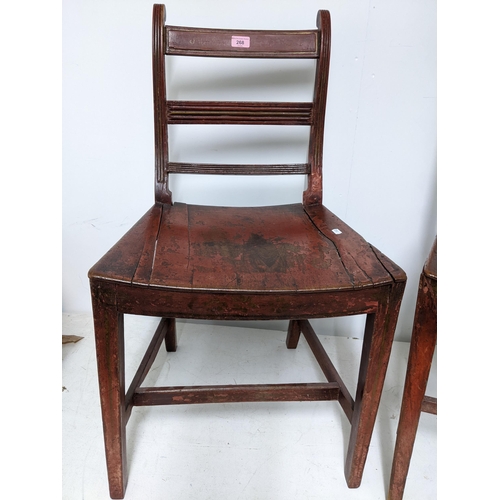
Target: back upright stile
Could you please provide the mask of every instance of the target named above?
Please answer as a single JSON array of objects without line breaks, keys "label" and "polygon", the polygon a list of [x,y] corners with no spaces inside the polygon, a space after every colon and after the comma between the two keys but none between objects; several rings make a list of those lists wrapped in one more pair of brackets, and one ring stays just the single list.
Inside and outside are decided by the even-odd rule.
[{"label": "back upright stile", "polygon": [[165,9],[163,5],[154,5],[153,10],[153,92],[154,114],[155,146],[155,201],[161,203],[172,204],[172,194],[169,189],[167,168],[168,160],[168,133],[166,117],[167,98],[166,93],[165,66],[165,59],[164,55],[165,47],[164,31],[165,17]]}]

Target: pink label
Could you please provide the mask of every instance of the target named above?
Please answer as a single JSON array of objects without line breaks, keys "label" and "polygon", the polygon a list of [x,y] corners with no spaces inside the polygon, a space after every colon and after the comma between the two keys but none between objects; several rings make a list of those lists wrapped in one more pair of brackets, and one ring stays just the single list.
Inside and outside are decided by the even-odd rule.
[{"label": "pink label", "polygon": [[232,36],[231,39],[231,46],[234,47],[249,48],[250,46],[250,37],[244,36]]}]

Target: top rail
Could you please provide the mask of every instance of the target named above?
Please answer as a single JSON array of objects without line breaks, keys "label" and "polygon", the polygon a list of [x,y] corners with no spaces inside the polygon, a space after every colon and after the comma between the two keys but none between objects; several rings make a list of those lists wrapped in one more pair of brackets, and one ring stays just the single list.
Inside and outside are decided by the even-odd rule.
[{"label": "top rail", "polygon": [[165,26],[165,54],[170,55],[200,56],[211,57],[288,58],[319,58],[318,30],[296,31],[274,31],[215,29]]}]

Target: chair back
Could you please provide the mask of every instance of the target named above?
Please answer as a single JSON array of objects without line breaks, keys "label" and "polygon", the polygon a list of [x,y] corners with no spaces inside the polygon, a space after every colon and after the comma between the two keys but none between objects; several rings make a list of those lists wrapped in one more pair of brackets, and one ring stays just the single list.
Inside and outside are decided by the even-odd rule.
[{"label": "chair back", "polygon": [[[184,27],[165,25],[165,5],[154,4],[153,13],[153,83],[154,89],[156,202],[172,204],[172,196],[168,183],[168,173],[236,175],[273,175],[296,174],[307,175],[308,185],[303,194],[303,204],[308,206],[322,204],[322,157],[325,113],[330,53],[330,16],[327,10],[319,10],[317,18],[317,29],[283,31],[215,29]],[[316,59],[316,71],[312,102],[201,101],[167,100],[164,56],[177,56],[245,58]],[[310,126],[308,157],[307,163],[279,164],[222,164],[170,162],[168,152],[168,126],[180,124],[283,125]]]}]

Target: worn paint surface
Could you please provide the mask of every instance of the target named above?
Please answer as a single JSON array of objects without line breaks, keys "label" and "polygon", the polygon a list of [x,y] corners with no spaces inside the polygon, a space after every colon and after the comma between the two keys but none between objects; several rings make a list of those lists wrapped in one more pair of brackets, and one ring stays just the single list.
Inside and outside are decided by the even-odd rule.
[{"label": "worn paint surface", "polygon": [[[406,277],[402,270],[322,205],[322,150],[330,49],[330,17],[327,11],[318,11],[317,30],[306,32],[256,32],[251,34],[252,43],[237,54],[248,54],[248,48],[258,57],[308,57],[317,59],[313,104],[276,103],[268,106],[257,103],[170,102],[166,99],[164,55],[176,50],[188,55],[202,55],[231,56],[219,39],[228,32],[190,28],[186,31],[165,27],[165,6],[155,5],[153,9],[153,75],[155,115],[156,203],[89,272],[92,290],[98,367],[110,491],[111,498],[124,498],[126,479],[125,427],[133,404],[158,404],[262,400],[310,400],[338,398],[352,425],[345,471],[348,487],[359,487],[378,407]],[[167,124],[186,123],[249,124],[310,125],[308,165],[268,165],[261,168],[243,167],[244,173],[308,173],[308,185],[301,204],[260,207],[221,207],[174,204],[168,186],[169,173]],[[218,319],[292,319],[287,344],[292,349],[301,333],[305,335],[329,383],[310,387],[299,384],[194,389],[140,387],[163,341],[168,351],[176,351],[175,317]],[[337,316],[368,313],[356,398],[352,398],[305,318]],[[125,313],[164,317],[127,392],[124,386],[124,346],[123,317]],[[202,166],[195,164],[174,164],[175,171],[232,173],[235,166]],[[268,48],[269,39],[279,40],[275,47]]]},{"label": "worn paint surface", "polygon": [[[179,203],[172,205],[157,204],[116,244],[90,272],[91,277],[167,288],[230,291],[309,291],[344,290],[387,284],[404,279],[404,273],[337,217],[324,207],[305,208],[300,204],[265,207],[206,207]],[[332,229],[339,229],[341,234],[335,234]],[[394,268],[399,274],[394,276]]]}]

